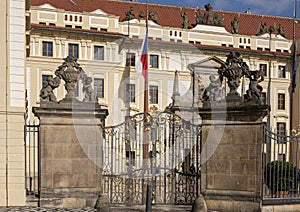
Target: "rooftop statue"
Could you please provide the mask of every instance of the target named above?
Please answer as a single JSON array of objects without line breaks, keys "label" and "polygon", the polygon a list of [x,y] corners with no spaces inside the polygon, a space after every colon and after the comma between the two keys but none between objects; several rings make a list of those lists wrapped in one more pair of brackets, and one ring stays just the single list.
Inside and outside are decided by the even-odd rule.
[{"label": "rooftop statue", "polygon": [[203,13],[200,9],[197,10],[196,15],[196,23],[198,24],[213,25],[218,26],[222,26],[222,17],[219,13],[215,12],[212,11],[212,6],[210,4],[206,4],[205,6],[206,12]]},{"label": "rooftop statue", "polygon": [[283,28],[281,24],[279,24],[277,30],[277,34],[282,36],[285,37],[285,35],[284,26]]},{"label": "rooftop statue", "polygon": [[130,6],[130,10],[125,12],[125,19],[124,17],[123,21],[128,21],[136,18],[135,17],[134,11],[132,6],[131,8]]},{"label": "rooftop statue", "polygon": [[188,27],[189,20],[188,19],[186,11],[184,10],[185,11],[181,14],[182,20],[182,27],[183,29],[187,29]]},{"label": "rooftop statue", "polygon": [[156,12],[151,11],[150,13],[149,11],[149,18],[148,16],[149,20],[150,20],[154,22],[154,23],[158,23],[158,18]]},{"label": "rooftop statue", "polygon": [[258,34],[257,32],[258,37],[260,35],[262,35],[267,33],[267,24],[265,21],[264,24],[261,20],[260,24],[260,28]]},{"label": "rooftop statue", "polygon": [[231,25],[233,35],[234,34],[238,34],[239,32],[238,31],[240,19],[236,17],[235,16],[232,22],[231,20]]}]

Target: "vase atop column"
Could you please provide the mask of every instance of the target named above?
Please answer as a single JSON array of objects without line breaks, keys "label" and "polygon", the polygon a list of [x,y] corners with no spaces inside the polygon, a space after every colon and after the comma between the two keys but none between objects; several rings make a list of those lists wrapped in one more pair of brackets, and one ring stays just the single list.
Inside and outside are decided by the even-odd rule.
[{"label": "vase atop column", "polygon": [[75,98],[74,92],[76,88],[78,80],[80,79],[81,75],[85,74],[83,70],[77,62],[77,58],[75,58],[72,56],[67,56],[64,60],[63,64],[59,66],[57,70],[55,71],[55,75],[59,77],[65,81],[65,88],[67,92],[67,93],[64,100],[71,100]]}]

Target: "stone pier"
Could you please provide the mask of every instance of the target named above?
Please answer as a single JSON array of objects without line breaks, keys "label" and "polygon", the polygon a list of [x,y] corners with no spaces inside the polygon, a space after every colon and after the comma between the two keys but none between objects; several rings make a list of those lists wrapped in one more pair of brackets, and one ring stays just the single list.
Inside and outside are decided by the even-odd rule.
[{"label": "stone pier", "polygon": [[39,107],[33,108],[34,114],[40,119],[40,203],[41,207],[52,207],[75,208],[94,207],[97,198],[101,191],[101,171],[100,167],[101,161],[101,128],[96,125],[103,122],[108,114],[107,109],[101,109],[99,105],[92,103],[84,103],[76,101],[63,101],[59,103],[45,102]]},{"label": "stone pier", "polygon": [[[255,105],[243,105],[232,107],[229,106],[223,107],[219,107],[206,108],[202,108],[199,112],[203,120],[202,133],[203,144],[202,155],[202,161],[208,160],[202,165],[201,188],[201,192],[204,196],[209,210],[218,211],[256,211],[260,210],[261,199],[262,173],[262,159],[263,125],[262,120],[266,115],[268,111],[267,106]],[[210,158],[210,151],[212,154]]]}]

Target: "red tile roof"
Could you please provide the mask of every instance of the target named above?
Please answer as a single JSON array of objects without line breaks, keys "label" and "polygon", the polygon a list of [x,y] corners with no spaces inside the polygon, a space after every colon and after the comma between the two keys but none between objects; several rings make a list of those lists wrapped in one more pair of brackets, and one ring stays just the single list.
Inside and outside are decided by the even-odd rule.
[{"label": "red tile roof", "polygon": [[31,23],[31,27],[33,28],[42,29],[54,29],[61,30],[78,32],[79,31],[85,33],[83,32],[90,33],[103,34],[113,36],[124,37],[124,35],[120,33],[104,31],[102,30],[92,30],[77,28],[66,27],[58,26],[49,25],[41,24],[37,24]]},{"label": "red tile roof", "polygon": [[[121,22],[125,17],[125,12],[129,10],[132,5],[136,18],[142,10],[146,15],[146,4],[137,2],[129,2],[113,0],[31,0],[31,6],[39,6],[47,3],[57,8],[63,9],[67,11],[81,12],[85,11],[90,12],[100,9],[109,14],[113,14],[119,16]],[[222,11],[213,11],[217,12],[223,16],[223,24],[227,31],[231,33],[231,22],[234,18],[236,16],[240,18],[239,29],[239,34],[244,35],[256,35],[259,31],[261,21],[267,23],[267,29],[273,24],[276,34],[279,24],[285,29],[286,38],[293,39],[293,18],[274,16],[270,16],[254,14],[241,13]],[[195,14],[196,16],[196,8],[185,8],[173,6],[154,4],[149,4],[149,12],[156,12],[158,20],[158,24],[164,26],[168,26],[177,28],[181,28],[182,19],[181,14],[185,9],[186,11],[189,22],[189,28],[192,28],[196,21]],[[296,30],[295,34],[297,38],[300,37],[300,25],[296,25]]]}]

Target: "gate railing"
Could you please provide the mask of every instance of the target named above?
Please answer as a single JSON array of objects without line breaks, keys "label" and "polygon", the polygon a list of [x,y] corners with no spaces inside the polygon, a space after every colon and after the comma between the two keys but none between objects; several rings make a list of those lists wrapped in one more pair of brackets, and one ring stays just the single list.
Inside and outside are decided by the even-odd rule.
[{"label": "gate railing", "polygon": [[111,204],[145,204],[145,189],[147,184],[151,185],[152,193],[152,204],[192,204],[200,192],[200,173],[201,169],[200,165],[201,129],[200,125],[187,121],[176,115],[171,113],[162,112],[155,115],[140,113],[133,116],[120,125],[107,127],[103,127],[103,140],[102,144],[103,154],[103,171],[102,175],[104,184],[103,191],[109,198]]},{"label": "gate railing", "polygon": [[39,152],[40,136],[39,138],[40,126],[38,125],[25,125],[24,128],[24,137],[25,159],[25,181],[26,195],[30,195],[39,196],[40,180],[39,169],[40,161]]},{"label": "gate railing", "polygon": [[263,145],[262,166],[263,170],[262,183],[263,181],[262,189],[263,199],[265,203],[269,200],[276,200],[277,204],[281,204],[279,200],[284,200],[285,203],[291,200],[300,199],[300,193],[299,189],[300,175],[299,165],[300,136],[288,136],[274,133],[270,131],[266,128],[264,128],[264,141]]}]

